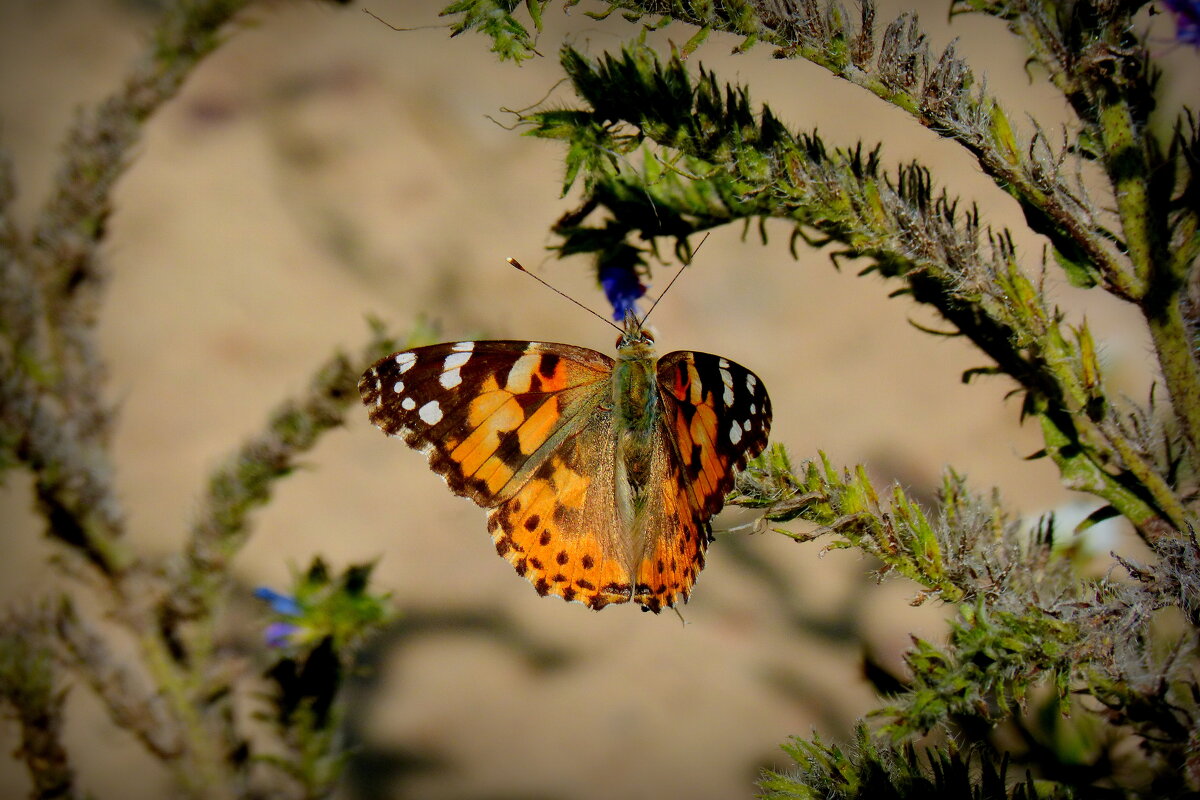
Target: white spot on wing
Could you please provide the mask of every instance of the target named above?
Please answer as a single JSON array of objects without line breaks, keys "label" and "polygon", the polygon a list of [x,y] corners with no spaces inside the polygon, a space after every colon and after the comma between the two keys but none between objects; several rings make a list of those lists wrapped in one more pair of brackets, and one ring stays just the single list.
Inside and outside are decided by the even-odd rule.
[{"label": "white spot on wing", "polygon": [[442,374],[439,378],[439,382],[444,388],[449,389],[456,387],[462,382],[459,368],[456,367]]},{"label": "white spot on wing", "polygon": [[444,369],[448,371],[456,369],[467,363],[471,357],[471,352],[455,352],[445,358]]},{"label": "white spot on wing", "polygon": [[718,362],[719,367],[723,370],[727,370],[730,366],[730,362],[726,359],[722,357]]},{"label": "white spot on wing", "polygon": [[724,388],[723,396],[723,400],[726,406],[732,406],[734,398],[732,380],[732,375],[728,369],[729,363],[722,358],[720,362],[722,367],[719,371]]},{"label": "white spot on wing", "polygon": [[742,437],[742,429],[735,421],[731,427],[729,435],[731,443],[735,444],[735,445],[739,443]]},{"label": "white spot on wing", "polygon": [[456,343],[452,348],[453,352],[469,353],[473,350],[475,342],[471,341]]},{"label": "white spot on wing", "polygon": [[755,390],[757,383],[756,377],[751,373],[747,373],[746,382],[747,389],[753,394]]},{"label": "white spot on wing", "polygon": [[405,397],[401,403],[401,407],[406,410],[410,411],[416,407],[415,401],[410,397]]},{"label": "white spot on wing", "polygon": [[406,351],[396,354],[395,358],[395,362],[399,368],[401,374],[409,370],[416,362],[417,358],[415,354]]},{"label": "white spot on wing", "polygon": [[432,400],[422,406],[418,412],[418,416],[427,424],[432,426],[436,424],[441,420],[443,415],[437,400]]},{"label": "white spot on wing", "polygon": [[393,387],[393,391],[398,394],[402,393],[404,389],[404,385],[403,381],[396,381]]}]

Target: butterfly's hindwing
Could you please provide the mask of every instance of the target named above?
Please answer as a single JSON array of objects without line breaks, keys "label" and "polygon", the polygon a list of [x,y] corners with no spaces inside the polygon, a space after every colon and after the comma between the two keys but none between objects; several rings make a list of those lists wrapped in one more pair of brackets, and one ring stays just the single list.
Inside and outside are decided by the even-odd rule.
[{"label": "butterfly's hindwing", "polygon": [[708,519],[698,507],[675,448],[670,442],[671,431],[666,424],[659,424],[655,433],[656,440],[652,468],[654,492],[650,495],[643,517],[641,536],[643,548],[635,568],[635,601],[655,613],[680,601],[686,602],[705,560],[705,551],[711,534]]},{"label": "butterfly's hindwing", "polygon": [[431,468],[444,477],[451,490],[489,508],[514,493],[554,447],[552,440],[607,392],[612,360],[600,353],[585,348],[539,342],[481,341],[438,344],[404,351],[378,361],[361,378],[358,388],[373,424],[428,455]]},{"label": "butterfly's hindwing", "polygon": [[498,553],[512,563],[517,572],[530,581],[540,595],[552,594],[599,609],[612,602],[625,602],[631,599],[629,539],[617,514],[614,455],[615,421],[611,409],[599,403],[584,423],[542,462],[519,492],[489,513],[488,524]]}]

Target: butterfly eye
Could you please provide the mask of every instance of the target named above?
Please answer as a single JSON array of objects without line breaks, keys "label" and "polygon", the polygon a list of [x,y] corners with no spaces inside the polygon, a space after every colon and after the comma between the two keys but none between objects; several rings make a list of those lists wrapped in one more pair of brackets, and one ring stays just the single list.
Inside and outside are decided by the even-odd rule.
[{"label": "butterfly eye", "polygon": [[651,343],[655,341],[653,334],[649,331],[643,330],[642,333],[642,337],[647,341]]}]

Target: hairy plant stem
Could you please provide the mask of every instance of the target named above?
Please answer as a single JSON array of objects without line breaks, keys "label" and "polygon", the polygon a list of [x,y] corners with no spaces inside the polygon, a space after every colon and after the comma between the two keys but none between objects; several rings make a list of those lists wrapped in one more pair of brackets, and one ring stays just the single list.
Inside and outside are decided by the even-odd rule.
[{"label": "hairy plant stem", "polygon": [[1111,180],[1118,213],[1121,219],[1127,255],[1139,283],[1148,288],[1136,298],[1146,319],[1172,406],[1193,453],[1200,453],[1200,367],[1192,353],[1191,341],[1181,308],[1183,276],[1177,273],[1168,246],[1164,215],[1159,212],[1150,193],[1149,177],[1156,166],[1148,155],[1151,145],[1127,103],[1115,98],[1101,107],[1099,117],[1101,139],[1106,155],[1105,166]]},{"label": "hairy plant stem", "polygon": [[181,784],[192,797],[219,800],[232,800],[240,795],[234,775],[220,745],[226,739],[214,730],[200,707],[194,681],[172,657],[166,644],[156,630],[144,630],[139,633],[138,642],[146,666],[177,720],[184,745],[178,759],[170,764]]},{"label": "hairy plant stem", "polygon": [[[1180,292],[1173,291],[1161,296],[1154,291],[1143,300],[1142,307],[1172,406],[1193,454],[1200,454],[1200,368],[1193,355],[1192,340],[1180,306]],[[1165,278],[1156,282],[1156,287],[1165,282]]]}]

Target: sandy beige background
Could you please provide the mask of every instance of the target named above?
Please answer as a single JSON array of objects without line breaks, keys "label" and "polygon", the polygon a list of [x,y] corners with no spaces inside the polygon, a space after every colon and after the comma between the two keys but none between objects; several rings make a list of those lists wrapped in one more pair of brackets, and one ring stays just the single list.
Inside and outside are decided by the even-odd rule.
[{"label": "sandy beige background", "polygon": [[[540,59],[519,67],[497,63],[476,35],[448,40],[444,29],[395,33],[355,8],[272,1],[261,5],[152,123],[118,192],[107,252],[112,276],[101,332],[112,380],[102,391],[121,408],[115,455],[134,542],[150,554],[179,548],[205,476],[337,347],[357,348],[371,313],[404,330],[424,316],[450,340],[472,336],[558,340],[611,350],[612,330],[503,265],[511,254],[583,302],[603,308],[585,262],[549,260],[547,226],[572,203],[560,198],[559,147],[506,131],[503,109],[535,104],[560,79],[555,53],[564,36],[591,52],[617,47],[633,26],[550,10]],[[769,534],[719,537],[684,619],[617,607],[600,613],[538,596],[492,550],[480,509],[446,491],[419,456],[380,435],[357,412],[307,458],[307,468],[283,483],[235,568],[244,585],[286,586],[290,569],[320,552],[336,566],[379,558],[376,579],[415,627],[381,645],[376,680],[355,699],[354,727],[368,764],[356,773],[363,796],[439,798],[749,798],[758,769],[788,764],[776,746],[790,734],[838,736],[875,701],[856,668],[862,639],[894,666],[912,631],[936,636],[941,609],[906,607],[913,586],[865,582],[869,561]],[[897,479],[926,497],[947,463],[982,489],[997,485],[1013,508],[1032,515],[1067,502],[1051,463],[1020,460],[1041,445],[1000,378],[962,385],[961,371],[984,363],[960,342],[920,334],[906,320],[932,321],[877,280],[834,271],[823,253],[787,256],[787,228],[774,225],[771,247],[720,230],[653,317],[662,352],[683,348],[721,353],[756,370],[771,390],[776,412],[773,436],[801,460],[824,448],[838,464],[866,463],[881,481]],[[62,135],[77,106],[101,99],[140,51],[154,4],[103,0],[0,0],[0,142],[16,159],[20,219],[29,221],[47,189]],[[886,163],[921,158],[940,183],[979,201],[989,222],[1021,228],[1020,211],[955,147],[810,64],[772,61],[766,48],[732,58],[733,40],[715,35],[694,57],[727,80],[743,81],[797,129],[818,128],[831,145],[886,137]],[[81,782],[99,797],[156,798],[166,792],[163,775],[77,686],[69,704]],[[922,20],[940,49],[953,35],[1011,108],[1031,108],[1049,125],[1064,117],[1061,100],[1022,72],[1022,54],[993,20],[965,18],[947,29],[943,4],[921,0]],[[52,579],[24,475],[13,474],[0,497],[4,536],[0,596],[9,600],[45,592]],[[1138,393],[1148,348],[1133,314],[1102,299],[1059,287],[1055,296],[1096,328],[1111,367]],[[399,27],[436,24],[437,1],[370,0],[368,8]],[[1155,28],[1170,65],[1168,91],[1195,100],[1195,54],[1168,46],[1169,25]],[[0,761],[0,796],[20,796],[28,785],[17,763]],[[1034,265],[1041,243],[1024,234],[1018,239]],[[0,725],[0,751],[12,752],[16,732]],[[660,39],[685,40],[691,32],[677,27]],[[444,620],[457,615],[479,624],[456,627]],[[904,6],[887,3],[881,23]]]}]

